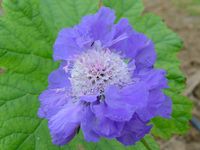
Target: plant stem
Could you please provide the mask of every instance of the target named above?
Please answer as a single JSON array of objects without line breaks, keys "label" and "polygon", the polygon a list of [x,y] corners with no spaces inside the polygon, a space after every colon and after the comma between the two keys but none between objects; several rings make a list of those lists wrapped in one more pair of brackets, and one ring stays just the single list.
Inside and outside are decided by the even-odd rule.
[{"label": "plant stem", "polygon": [[103,5],[103,1],[101,0],[99,0],[98,8],[100,9]]},{"label": "plant stem", "polygon": [[147,149],[148,150],[152,150],[149,146],[145,139],[143,138],[141,141]]}]

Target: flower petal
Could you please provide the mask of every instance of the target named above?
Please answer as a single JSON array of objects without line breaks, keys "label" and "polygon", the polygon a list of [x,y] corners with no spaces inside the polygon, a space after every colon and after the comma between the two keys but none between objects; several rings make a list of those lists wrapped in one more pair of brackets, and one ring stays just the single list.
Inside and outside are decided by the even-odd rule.
[{"label": "flower petal", "polygon": [[81,22],[79,26],[79,28],[84,30],[84,32],[88,33],[93,40],[93,41],[97,41],[99,40],[104,45],[113,38],[114,32],[112,28],[113,24],[114,26],[115,15],[114,11],[106,7],[102,7],[96,14],[90,15],[83,17]]},{"label": "flower petal", "polygon": [[128,85],[121,89],[115,86],[111,86],[105,91],[106,103],[110,106],[114,108],[124,108],[132,106],[132,110],[134,107],[135,109],[143,107],[145,107],[147,103],[148,97],[149,92],[148,91],[144,82],[136,82],[138,83],[133,83],[135,84]]},{"label": "flower petal", "polygon": [[122,19],[115,25],[115,29],[116,31],[114,37],[115,38],[121,35],[127,35],[127,38],[123,38],[125,39],[119,41],[111,46],[111,49],[118,51],[120,51],[124,54],[126,58],[135,59],[136,61],[136,65],[141,68],[144,67],[152,67],[155,62],[156,58],[156,54],[153,42],[146,36],[144,34],[140,33],[137,32],[133,30],[127,19]]},{"label": "flower petal", "polygon": [[85,96],[81,96],[80,99],[81,100],[87,102],[95,102],[97,99],[97,95],[83,95]]},{"label": "flower petal", "polygon": [[50,131],[53,141],[54,144],[59,145],[63,145],[69,142],[74,136],[76,132],[76,131],[79,127],[82,115],[82,106],[78,104],[70,103],[66,105],[57,113],[57,114],[51,117],[48,123]]},{"label": "flower petal", "polygon": [[49,86],[47,87],[51,89],[66,88],[70,88],[71,84],[70,83],[69,76],[70,78],[69,73],[67,73],[64,69],[60,67],[60,68],[54,71],[49,75],[48,80]]},{"label": "flower petal", "polygon": [[146,126],[147,122],[145,122],[141,121],[139,117],[135,114],[130,121],[125,124],[124,129],[122,132],[121,136],[116,138],[118,141],[125,145],[131,145],[135,143],[141,139],[148,133],[150,132],[152,126]]},{"label": "flower petal", "polygon": [[144,108],[137,110],[137,113],[142,120],[147,121],[157,116],[161,116],[165,118],[169,118],[172,110],[171,105],[172,104],[170,99],[159,89],[154,89],[153,91],[152,89],[149,95],[149,98],[148,103],[146,107],[147,108]]},{"label": "flower petal", "polygon": [[48,119],[52,116],[56,114],[64,105],[68,103],[69,100],[68,93],[67,94],[65,90],[47,89],[49,90],[45,90],[39,97],[40,103],[40,107],[38,113],[39,117],[43,118],[47,118]]},{"label": "flower petal", "polygon": [[118,121],[120,122],[125,121],[129,121],[132,117],[132,116],[135,111],[134,107],[129,106],[125,107],[114,108],[110,106],[105,103],[100,103],[102,104],[94,105],[93,104],[92,109],[95,114],[97,117],[101,117],[103,116],[108,118],[114,121]]},{"label": "flower petal", "polygon": [[73,58],[74,56],[79,54],[79,53],[83,51],[83,47],[80,47],[80,45],[78,43],[82,37],[81,36],[76,30],[75,28],[63,28],[59,33],[54,45],[54,52],[53,57],[55,61],[60,60],[69,60]]},{"label": "flower petal", "polygon": [[151,90],[157,88],[168,88],[166,75],[166,71],[159,69],[152,69],[147,71],[141,72],[137,75],[136,76],[142,80],[144,82],[146,82],[146,84],[149,90]]},{"label": "flower petal", "polygon": [[150,40],[147,41],[146,40],[143,46],[143,47],[138,49],[138,52],[135,58],[136,66],[141,69],[146,68],[146,67],[149,68],[153,66],[156,60],[156,54],[154,45],[152,41]]},{"label": "flower petal", "polygon": [[113,121],[107,118],[103,117],[101,118],[97,118],[96,123],[95,127],[94,125],[95,131],[95,132],[99,134],[101,136],[103,136],[107,138],[114,138],[122,134],[121,133],[121,132],[124,126],[124,123],[123,122],[119,122]]},{"label": "flower petal", "polygon": [[159,108],[159,110],[158,108],[156,114],[159,116],[166,118],[170,118],[171,117],[172,109],[172,100],[167,96],[165,96],[165,100]]},{"label": "flower petal", "polygon": [[89,107],[86,107],[84,110],[83,117],[81,121],[81,128],[83,131],[84,138],[89,142],[98,142],[100,137],[99,136],[94,130],[93,131],[96,121],[95,115],[94,115],[91,111]]},{"label": "flower petal", "polygon": [[115,38],[125,33],[130,36],[131,36],[132,33],[136,33],[133,29],[131,25],[128,20],[129,19],[123,18],[119,20],[119,21],[115,26],[116,30],[115,34]]}]

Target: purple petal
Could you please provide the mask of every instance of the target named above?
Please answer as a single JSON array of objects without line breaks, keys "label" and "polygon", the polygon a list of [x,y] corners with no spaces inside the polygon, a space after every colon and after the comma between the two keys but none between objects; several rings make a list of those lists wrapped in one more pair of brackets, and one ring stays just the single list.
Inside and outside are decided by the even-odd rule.
[{"label": "purple petal", "polygon": [[81,121],[81,128],[83,131],[84,138],[89,142],[98,142],[99,140],[99,135],[94,131],[95,123],[96,125],[96,120],[95,116],[91,111],[89,107],[86,107],[84,110],[83,117]]},{"label": "purple petal", "polygon": [[165,100],[162,104],[157,110],[156,115],[159,116],[166,118],[170,118],[171,117],[172,109],[172,102],[170,98],[166,96],[165,95]]},{"label": "purple petal", "polygon": [[[117,24],[113,26],[113,30],[115,31],[114,34],[113,39],[106,44],[106,47],[110,47],[112,49],[116,46],[112,46],[115,45],[119,46],[118,48],[120,48],[120,46],[121,45],[116,43],[122,42],[121,44],[123,45],[122,43],[127,43],[124,41],[128,41],[127,40],[131,35],[134,32],[130,24],[129,25],[129,21],[125,18],[122,18],[122,20],[121,18]],[[118,50],[120,49],[116,49]]]},{"label": "purple petal", "polygon": [[57,114],[51,117],[48,123],[50,131],[53,141],[54,144],[59,145],[63,145],[69,142],[74,136],[80,124],[81,119],[82,115],[82,106],[77,104],[72,103],[68,103],[70,104],[65,105]]},{"label": "purple petal", "polygon": [[115,34],[115,38],[125,33],[130,36],[131,36],[132,33],[136,33],[133,29],[128,20],[129,19],[123,18],[119,20],[119,21],[115,26],[116,30]]},{"label": "purple petal", "polygon": [[113,29],[112,31],[112,27],[114,24],[115,16],[114,11],[108,8],[104,7],[102,7],[96,14],[90,15],[83,17],[83,18],[79,26],[80,29],[84,30],[84,32],[87,32],[94,41],[96,41],[100,40],[103,45],[105,45],[108,41],[112,40],[114,33]]},{"label": "purple petal", "polygon": [[100,103],[102,104],[94,105],[92,106],[92,110],[98,118],[99,117],[106,117],[114,121],[118,121],[120,122],[125,121],[129,121],[132,117],[132,116],[135,111],[134,107],[128,106],[130,107],[126,107],[114,108],[105,104],[106,103]]},{"label": "purple petal", "polygon": [[146,126],[147,122],[145,122],[141,121],[137,115],[134,115],[132,119],[128,122],[126,124],[124,127],[124,131],[123,129],[121,136],[116,138],[118,141],[125,145],[132,145],[136,143],[137,141],[141,140],[144,136],[150,132],[151,128],[151,126]]},{"label": "purple petal", "polygon": [[167,97],[165,95],[160,89],[154,89],[156,90],[151,90],[150,95],[149,93],[149,98],[147,106],[144,108],[139,109],[138,108],[137,113],[142,120],[146,121],[151,119],[157,116],[161,116],[167,118],[169,118],[172,110],[171,109],[171,100]]},{"label": "purple petal", "polygon": [[39,117],[43,118],[47,118],[48,119],[52,116],[56,114],[64,105],[68,103],[69,99],[68,94],[66,91],[67,90],[58,90],[54,89],[50,89],[45,91],[39,96],[40,103],[40,107],[38,113]]},{"label": "purple petal", "polygon": [[95,132],[99,134],[101,136],[103,136],[107,138],[114,138],[122,134],[121,133],[121,132],[124,126],[124,123],[122,122],[116,122],[111,120],[104,117],[102,118],[97,118],[96,123],[95,127],[94,125],[95,131]]},{"label": "purple petal", "polygon": [[139,49],[137,54],[135,58],[136,64],[137,67],[141,69],[141,68],[152,67],[154,64],[156,60],[156,54],[154,45],[152,41],[150,40],[149,40],[145,42],[142,48]]},{"label": "purple petal", "polygon": [[145,34],[135,32],[134,30],[131,30],[131,28],[127,21],[123,20],[122,21],[126,23],[125,25],[121,26],[120,27],[121,22],[120,21],[119,26],[116,26],[116,30],[117,30],[115,37],[116,36],[120,34],[127,34],[128,36],[128,38],[120,41],[115,44],[112,47],[111,45],[111,49],[113,49],[117,51],[121,51],[125,56],[127,58],[135,59],[136,61],[136,65],[140,68],[145,67],[152,67],[155,62],[156,58],[156,54],[153,42],[144,35]]},{"label": "purple petal", "polygon": [[149,90],[151,90],[157,88],[168,88],[167,82],[166,73],[164,70],[152,69],[151,70],[143,72],[144,73],[138,73],[140,74],[136,76],[142,80],[142,81],[146,82],[146,84]]},{"label": "purple petal", "polygon": [[81,100],[87,102],[95,102],[97,99],[97,95],[83,95],[85,96],[81,96],[80,99]]},{"label": "purple petal", "polygon": [[74,56],[79,54],[83,49],[81,49],[77,43],[76,39],[80,37],[80,36],[74,28],[65,28],[60,31],[58,36],[54,45],[54,55],[53,53],[54,60],[68,60],[73,58]]},{"label": "purple petal", "polygon": [[49,86],[47,87],[51,89],[64,88],[70,88],[71,84],[70,83],[69,76],[70,78],[69,73],[68,73],[62,68],[60,68],[56,70],[51,73],[48,78]]},{"label": "purple petal", "polygon": [[130,107],[137,109],[138,108],[145,107],[147,103],[148,97],[149,92],[148,91],[146,88],[146,87],[145,83],[141,82],[138,82],[130,85],[128,85],[121,89],[115,86],[110,86],[105,92],[106,102],[110,107],[117,108],[122,108],[126,109]]}]

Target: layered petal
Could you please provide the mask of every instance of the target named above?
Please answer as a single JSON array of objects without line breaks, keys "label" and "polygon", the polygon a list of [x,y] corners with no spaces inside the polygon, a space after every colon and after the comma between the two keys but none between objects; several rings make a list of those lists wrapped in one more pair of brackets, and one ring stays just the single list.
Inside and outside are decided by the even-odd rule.
[{"label": "layered petal", "polygon": [[101,136],[108,138],[114,138],[121,135],[121,132],[124,126],[124,122],[119,122],[113,121],[105,117],[101,117],[103,118],[96,118],[96,123],[94,127],[95,132],[99,134]]},{"label": "layered petal", "polygon": [[69,96],[67,91],[64,89],[47,89],[49,90],[45,90],[39,97],[40,103],[40,107],[38,112],[38,116],[42,118],[46,118],[48,119],[52,116],[56,114],[63,106],[67,104],[69,100]]},{"label": "layered petal", "polygon": [[55,89],[68,88],[68,90],[71,86],[69,78],[70,77],[69,72],[65,72],[67,71],[63,68],[61,67],[51,73],[48,78],[48,84],[49,82],[48,87],[50,89]]},{"label": "layered petal", "polygon": [[171,117],[172,109],[172,101],[170,97],[169,99],[169,97],[165,95],[165,100],[164,101],[158,109],[157,108],[156,115],[159,116],[166,118],[170,118]]},{"label": "layered petal", "polygon": [[136,109],[141,108],[146,106],[148,98],[148,95],[149,93],[144,82],[139,82],[129,85],[126,86],[122,88],[119,88],[115,86],[110,86],[105,92],[106,103],[111,107],[116,108],[121,108],[123,107],[125,109],[131,106],[133,110],[133,106]]},{"label": "layered petal", "polygon": [[121,134],[122,135],[116,138],[119,142],[120,142],[125,145],[131,145],[135,143],[141,139],[147,134],[150,132],[151,128],[152,127],[147,125],[148,122],[144,122],[135,114],[130,121],[126,123],[123,130]]},{"label": "layered petal", "polygon": [[87,140],[85,141],[92,142],[98,142],[100,137],[94,130],[94,128],[96,125],[96,118],[92,111],[91,111],[89,106],[88,106],[84,109],[83,116],[81,122],[81,128],[83,132],[84,138]]},{"label": "layered petal", "polygon": [[148,91],[145,87],[144,83],[140,82],[142,83],[138,83],[128,86],[127,86],[121,89],[121,88],[114,86],[110,86],[105,92],[105,102],[101,102],[97,104],[92,104],[91,108],[97,117],[105,117],[111,119],[111,120],[121,122],[130,120],[137,109],[146,107],[148,98]]},{"label": "layered petal", "polygon": [[51,117],[48,123],[48,124],[53,141],[53,143],[59,145],[63,145],[67,143],[73,138],[76,133],[76,132],[80,125],[80,123],[82,116],[83,107],[81,104],[69,103],[63,107],[57,114]]},{"label": "layered petal", "polygon": [[77,43],[76,39],[79,38],[80,38],[80,36],[74,28],[65,28],[61,30],[58,35],[54,45],[54,52],[53,57],[55,61],[60,60],[68,60],[72,59],[75,55],[77,55],[83,50]]},{"label": "layered petal", "polygon": [[165,118],[169,118],[171,114],[172,110],[171,105],[172,103],[170,99],[165,95],[161,89],[153,89],[155,90],[151,90],[151,91],[148,98],[148,103],[146,107],[144,108],[138,109],[137,112],[138,115],[142,120],[147,121],[155,117],[160,116],[164,117]]},{"label": "layered petal", "polygon": [[141,78],[139,79],[146,83],[148,89],[151,90],[157,88],[168,88],[166,75],[166,71],[159,69],[149,69],[151,70],[141,72],[137,74],[133,75],[136,77]]},{"label": "layered petal", "polygon": [[97,105],[92,105],[92,110],[95,114],[96,116],[101,118],[102,117],[106,117],[114,121],[120,121],[118,122],[129,121],[132,117],[132,116],[135,111],[135,107],[134,107],[130,105],[126,105],[124,108],[123,106],[119,107],[118,108],[107,105],[105,102],[103,102]]},{"label": "layered petal", "polygon": [[85,102],[95,102],[97,99],[98,95],[83,95],[85,96],[81,96],[80,99],[81,100]]},{"label": "layered petal", "polygon": [[148,39],[147,42],[146,40],[142,48],[139,48],[136,57],[135,55],[135,60],[137,68],[137,69],[141,69],[142,70],[146,68],[150,68],[153,67],[154,63],[155,65],[156,57],[157,57],[156,54],[154,45],[152,41]]},{"label": "layered petal", "polygon": [[148,67],[152,67],[156,60],[156,54],[153,42],[147,37],[144,34],[140,33],[137,32],[133,30],[126,19],[121,19],[117,25],[115,26],[116,30],[115,34],[115,38],[120,35],[124,35],[124,33],[127,37],[122,40],[119,41],[112,45],[110,48],[116,51],[120,51],[124,54],[125,58],[134,59],[138,68],[142,69],[143,67],[148,68]]},{"label": "layered petal", "polygon": [[134,31],[131,25],[128,20],[129,19],[123,18],[121,19],[120,19],[118,23],[114,26],[116,31],[115,34],[114,38],[116,38],[125,33],[126,34],[127,34],[129,38],[133,33],[136,33],[136,31]]},{"label": "layered petal", "polygon": [[112,27],[113,27],[114,23],[115,17],[114,11],[106,7],[102,7],[96,14],[90,15],[83,17],[81,22],[79,26],[78,26],[81,31],[83,31],[90,36],[90,38],[94,41],[102,41],[100,42],[104,45],[112,39],[114,35],[114,31]]},{"label": "layered petal", "polygon": [[[95,115],[95,122],[92,126],[94,131],[100,136],[101,136],[109,138],[113,138],[120,135],[121,133],[122,128],[123,129],[124,123],[121,119],[120,121],[122,122],[115,121],[118,120],[118,116],[115,120],[110,119],[110,117],[108,117],[109,113],[111,116],[111,119],[113,114],[104,110],[106,109],[103,105],[106,103],[102,104],[103,103],[99,104],[101,103],[97,104],[93,104],[91,107],[92,113],[96,114]],[[124,111],[126,111],[125,109]],[[117,114],[116,112],[115,114]]]},{"label": "layered petal", "polygon": [[[102,7],[96,14],[90,15],[83,17],[81,23],[77,25],[72,28],[65,28],[60,31],[54,45],[54,60],[68,60],[72,59],[77,55],[91,46],[93,42],[97,41],[101,41],[101,42],[104,46],[108,42],[112,40],[114,35],[114,28],[112,27],[114,24],[115,16],[114,11],[108,8],[104,7]],[[101,29],[101,32],[99,32],[99,29]]]}]

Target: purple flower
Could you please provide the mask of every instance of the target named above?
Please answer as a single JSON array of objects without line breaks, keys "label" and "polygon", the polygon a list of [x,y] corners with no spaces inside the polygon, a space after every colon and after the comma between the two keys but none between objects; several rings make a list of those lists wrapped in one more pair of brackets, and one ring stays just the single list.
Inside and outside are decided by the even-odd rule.
[{"label": "purple flower", "polygon": [[54,54],[53,56],[55,61],[61,61],[60,67],[49,75],[49,84],[48,89],[41,94],[39,98],[41,103],[38,114],[42,118],[46,118],[54,144],[61,145],[68,143],[76,134],[81,127],[86,141],[96,142],[103,137],[111,139],[114,138],[125,145],[131,145],[138,141],[151,131],[151,125],[148,125],[151,119],[158,116],[169,118],[171,113],[171,100],[163,93],[163,89],[168,87],[164,69],[162,70],[153,68],[156,60],[156,54],[153,42],[145,35],[137,32],[132,28],[127,19],[124,18],[114,25],[115,17],[114,11],[103,6],[96,14],[83,17],[81,23],[71,28],[65,28],[60,31],[54,46]]}]

